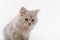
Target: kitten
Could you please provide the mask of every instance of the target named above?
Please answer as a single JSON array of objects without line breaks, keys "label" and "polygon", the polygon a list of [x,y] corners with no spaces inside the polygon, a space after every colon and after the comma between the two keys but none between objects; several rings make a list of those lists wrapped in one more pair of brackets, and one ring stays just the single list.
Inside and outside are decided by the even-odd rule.
[{"label": "kitten", "polygon": [[27,10],[26,8],[22,7],[20,10],[19,14],[8,24],[7,25],[4,30],[4,32],[5,40],[29,40],[29,36],[30,32],[35,24],[36,24],[37,20],[37,14],[39,10],[40,9],[32,10]]}]

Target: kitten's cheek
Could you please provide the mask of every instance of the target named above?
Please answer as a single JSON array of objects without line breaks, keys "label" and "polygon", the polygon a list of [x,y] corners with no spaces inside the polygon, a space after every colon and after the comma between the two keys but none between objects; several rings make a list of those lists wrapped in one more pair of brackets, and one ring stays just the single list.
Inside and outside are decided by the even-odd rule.
[{"label": "kitten's cheek", "polygon": [[33,24],[35,25],[37,22],[36,20]]},{"label": "kitten's cheek", "polygon": [[24,24],[27,26],[29,26],[29,24],[27,23]]}]

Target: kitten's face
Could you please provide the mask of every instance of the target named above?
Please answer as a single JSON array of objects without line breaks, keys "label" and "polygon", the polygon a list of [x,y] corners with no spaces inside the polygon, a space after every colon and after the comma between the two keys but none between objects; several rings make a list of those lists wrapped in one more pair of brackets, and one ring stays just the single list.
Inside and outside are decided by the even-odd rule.
[{"label": "kitten's face", "polygon": [[39,10],[38,9],[36,10],[29,10],[29,11],[23,7],[22,7],[20,11],[21,15],[20,14],[21,19],[20,19],[23,25],[26,26],[30,26],[34,25],[37,21],[37,14]]}]

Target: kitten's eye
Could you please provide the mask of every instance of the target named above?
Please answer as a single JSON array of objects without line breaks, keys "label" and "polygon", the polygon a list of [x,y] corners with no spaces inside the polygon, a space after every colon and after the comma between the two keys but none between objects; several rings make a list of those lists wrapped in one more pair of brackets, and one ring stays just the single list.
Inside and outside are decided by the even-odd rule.
[{"label": "kitten's eye", "polygon": [[32,22],[34,22],[34,19],[32,19]]},{"label": "kitten's eye", "polygon": [[28,21],[27,17],[25,20],[26,21]]}]

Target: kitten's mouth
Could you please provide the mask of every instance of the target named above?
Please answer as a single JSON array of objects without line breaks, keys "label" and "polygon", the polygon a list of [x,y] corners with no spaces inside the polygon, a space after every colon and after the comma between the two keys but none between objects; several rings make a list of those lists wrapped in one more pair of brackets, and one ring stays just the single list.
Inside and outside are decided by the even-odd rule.
[{"label": "kitten's mouth", "polygon": [[31,24],[27,24],[27,26],[31,26]]}]

